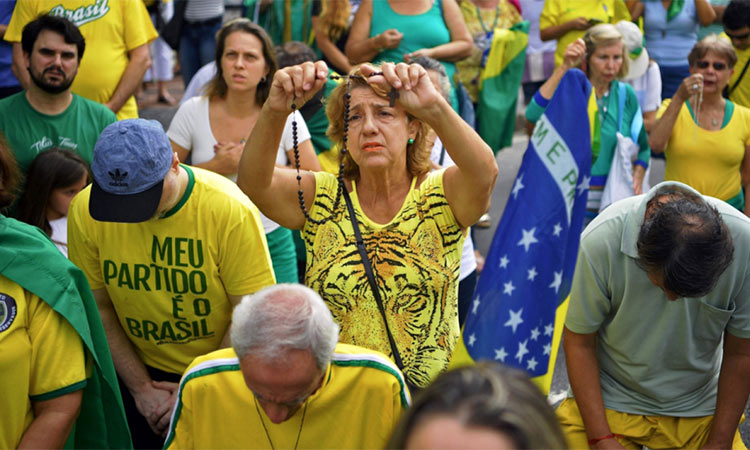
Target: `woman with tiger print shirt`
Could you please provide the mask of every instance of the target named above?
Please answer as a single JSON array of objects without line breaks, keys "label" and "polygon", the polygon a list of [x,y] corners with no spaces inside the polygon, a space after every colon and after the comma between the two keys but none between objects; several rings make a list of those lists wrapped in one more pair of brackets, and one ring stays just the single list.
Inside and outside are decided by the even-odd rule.
[{"label": "woman with tiger print shirt", "polygon": [[[355,68],[330,95],[326,110],[330,123],[328,135],[342,150],[343,159],[339,176],[274,167],[274,150],[278,145],[286,116],[313,96],[325,83],[329,72],[323,61],[282,69],[275,74],[270,93],[240,160],[238,185],[269,218],[288,228],[301,229],[307,252],[306,283],[324,298],[341,328],[341,342],[372,348],[393,357],[388,334],[363,265],[342,190],[348,192],[382,301],[388,326],[404,365],[404,373],[413,385],[424,387],[446,368],[460,332],[457,314],[457,291],[461,251],[465,232],[488,208],[498,169],[492,151],[437,92],[424,69],[417,65],[384,63],[381,67],[366,64]],[[424,145],[429,126],[436,131],[456,166],[430,173],[430,149]]]}]

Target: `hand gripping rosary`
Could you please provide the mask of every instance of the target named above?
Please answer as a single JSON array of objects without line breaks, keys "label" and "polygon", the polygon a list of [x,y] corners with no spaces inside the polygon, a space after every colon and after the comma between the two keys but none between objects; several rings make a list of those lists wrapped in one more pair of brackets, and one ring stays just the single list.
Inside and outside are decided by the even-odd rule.
[{"label": "hand gripping rosary", "polygon": [[[339,80],[346,79],[347,86],[344,103],[344,131],[340,155],[339,172],[337,177],[338,183],[335,199],[331,211],[335,211],[340,202],[342,191],[345,187],[343,178],[344,164],[344,157],[348,150],[347,146],[350,115],[351,83],[351,79],[363,79],[363,77],[356,75],[340,75],[330,74],[329,78],[333,80]],[[298,197],[300,208],[306,219],[316,225],[322,225],[332,219],[333,213],[328,217],[319,220],[311,218],[305,207],[304,194],[301,186],[300,161],[298,143],[297,118],[293,115],[292,120],[292,128],[293,146],[298,188]],[[392,88],[388,95],[391,107],[393,107],[398,96],[398,91]],[[367,78],[379,75],[383,75],[383,72],[375,72],[367,76]],[[294,101],[291,105],[292,110],[292,114],[298,109]]]}]

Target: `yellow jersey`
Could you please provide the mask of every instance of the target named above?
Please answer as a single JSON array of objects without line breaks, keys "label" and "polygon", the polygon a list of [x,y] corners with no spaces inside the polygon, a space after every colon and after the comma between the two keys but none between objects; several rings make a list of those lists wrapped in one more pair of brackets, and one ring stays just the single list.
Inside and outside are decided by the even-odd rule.
[{"label": "yellow jersey", "polygon": [[[129,51],[146,44],[159,37],[142,0],[22,0],[17,2],[14,12],[4,37],[8,42],[20,42],[22,30],[27,23],[44,13],[67,18],[78,26],[86,42],[86,48],[77,74],[71,88],[72,92],[99,103],[105,103],[110,100],[121,80],[129,61]],[[135,99],[132,95],[116,114],[119,120],[139,117]]]}]

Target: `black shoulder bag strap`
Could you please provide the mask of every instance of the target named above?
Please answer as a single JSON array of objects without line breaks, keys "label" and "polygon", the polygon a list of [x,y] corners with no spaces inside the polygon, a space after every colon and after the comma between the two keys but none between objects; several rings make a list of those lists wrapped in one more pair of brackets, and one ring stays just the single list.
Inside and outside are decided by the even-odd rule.
[{"label": "black shoulder bag strap", "polygon": [[[358,224],[350,196],[347,190],[346,186],[342,186],[342,192],[346,203],[356,240],[356,245],[360,254],[368,281],[371,288],[384,323],[388,339],[396,366],[403,372],[404,372],[404,365],[389,326],[386,316],[383,302],[376,284],[374,274]],[[404,378],[409,389],[413,394],[418,388],[409,381],[407,375],[404,373]]]},{"label": "black shoulder bag strap", "polygon": [[730,87],[728,89],[725,97],[728,98],[731,93],[735,90],[740,83],[744,76],[747,71],[747,70],[750,65],[750,59],[748,59],[748,60],[745,64],[742,71],[737,79],[734,84]]}]

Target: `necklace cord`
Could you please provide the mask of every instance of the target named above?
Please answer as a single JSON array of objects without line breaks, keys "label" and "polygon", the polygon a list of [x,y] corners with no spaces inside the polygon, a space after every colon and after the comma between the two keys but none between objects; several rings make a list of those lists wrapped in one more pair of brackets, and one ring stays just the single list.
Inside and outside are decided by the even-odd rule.
[{"label": "necklace cord", "polygon": [[[270,434],[266,426],[261,413],[257,400],[257,398],[253,395],[254,402],[256,411],[261,422],[263,428],[272,450],[276,450],[271,439]],[[309,403],[306,398],[300,425],[294,447],[295,450],[299,447],[298,446],[306,414],[307,407]]]}]

